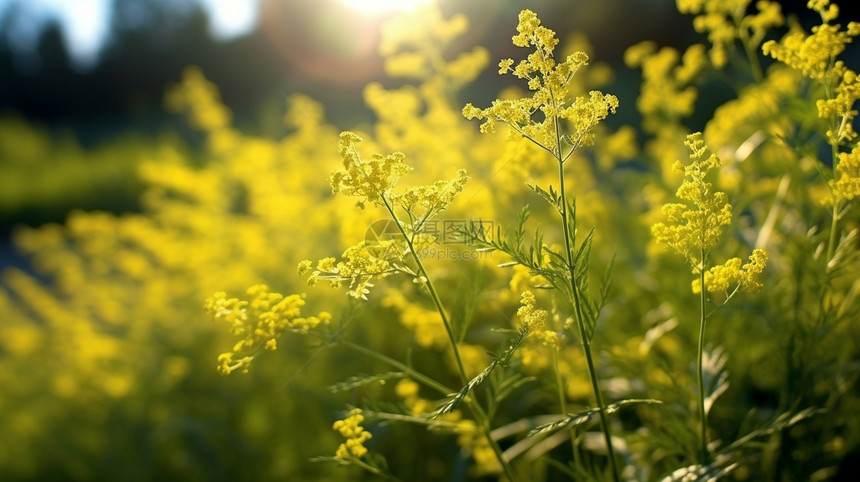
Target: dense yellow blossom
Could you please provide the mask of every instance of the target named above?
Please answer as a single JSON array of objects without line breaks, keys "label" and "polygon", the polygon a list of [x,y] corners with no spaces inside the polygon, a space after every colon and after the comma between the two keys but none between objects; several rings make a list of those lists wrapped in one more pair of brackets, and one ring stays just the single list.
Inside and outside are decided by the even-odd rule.
[{"label": "dense yellow blossom", "polygon": [[838,162],[836,166],[837,176],[835,180],[830,181],[830,185],[837,199],[851,200],[860,195],[860,146],[856,146],[850,153],[838,153]]},{"label": "dense yellow blossom", "polygon": [[[801,80],[799,74],[793,70],[783,66],[772,66],[762,81],[742,89],[736,98],[726,102],[717,108],[704,131],[705,139],[724,162],[743,161],[751,154],[756,144],[751,142],[748,149],[743,143],[761,138],[768,135],[775,137],[785,137],[790,130],[792,121],[785,111],[786,104],[796,95],[801,87]],[[786,157],[790,155],[790,149],[783,148]]]},{"label": "dense yellow blossom", "polygon": [[[711,267],[705,274],[704,280],[707,291],[713,293],[727,293],[736,288],[751,292],[760,290],[762,285],[758,278],[765,269],[767,261],[767,256],[764,250],[755,249],[749,258],[749,262],[742,265],[741,258],[731,258],[724,264]],[[701,278],[696,278],[692,283],[693,293],[701,293]]]},{"label": "dense yellow blossom", "polygon": [[333,193],[341,193],[347,196],[356,196],[362,198],[356,205],[363,208],[366,201],[379,206],[384,206],[383,197],[388,195],[400,178],[411,170],[404,162],[405,154],[398,152],[384,156],[374,153],[367,162],[361,158],[356,146],[363,139],[352,132],[341,132],[337,149],[343,160],[343,169],[332,172],[330,179]]},{"label": "dense yellow blossom", "polygon": [[222,102],[217,87],[205,78],[202,71],[197,67],[188,67],[183,72],[183,81],[167,92],[165,101],[168,109],[177,112],[186,112],[192,126],[210,134],[208,141],[214,152],[222,152],[235,146],[238,141],[238,133],[231,127],[232,113]]},{"label": "dense yellow blossom", "polygon": [[[596,119],[613,111],[612,97],[588,92],[611,79],[609,69],[588,65],[580,42],[565,46],[533,16],[524,11],[514,44],[535,49],[524,61],[502,60],[497,70],[523,77],[523,90],[506,89],[483,129],[500,121],[542,143],[519,136],[513,143],[469,129],[454,101],[488,62],[487,49],[458,52],[469,23],[461,14],[445,20],[436,6],[416,11],[382,32],[386,72],[403,80],[367,84],[363,99],[376,118],[331,147],[339,132],[326,121],[322,105],[302,95],[288,96],[283,138],[271,139],[239,132],[213,84],[192,68],[168,95],[169,108],[183,112],[206,139],[199,153],[171,143],[130,155],[147,159],[139,171],[146,188],[139,213],[73,212],[64,223],[17,231],[15,244],[32,260],[32,272],[10,267],[2,273],[0,340],[0,419],[7,435],[0,444],[0,471],[14,479],[38,479],[47,470],[81,480],[128,476],[114,466],[192,480],[202,467],[236,479],[340,479],[351,476],[306,463],[306,455],[337,448],[336,457],[376,469],[383,453],[365,460],[370,433],[361,426],[368,414],[354,409],[329,432],[303,438],[324,415],[315,401],[328,383],[367,369],[405,377],[389,388],[359,388],[350,396],[358,402],[383,393],[378,408],[397,402],[396,414],[419,422],[440,403],[422,397],[422,389],[439,397],[459,380],[442,316],[423,299],[426,278],[417,275],[404,238],[356,242],[380,216],[380,209],[350,210],[327,187],[379,208],[387,198],[416,249],[430,244],[425,216],[445,211],[452,219],[486,219],[508,228],[513,211],[531,200],[522,180],[547,187],[558,179],[549,157],[570,146],[600,138],[593,149],[567,157],[581,226],[599,225],[598,236],[621,241],[614,292],[596,334],[609,399],[653,397],[682,411],[690,402],[690,337],[673,302],[658,298],[658,285],[675,286],[673,274],[639,258],[646,231],[635,223],[665,223],[664,237],[686,236],[687,242],[676,241],[699,270],[692,289],[720,294],[759,289],[767,257],[762,250],[715,266],[695,257],[715,241],[731,214],[728,197],[744,208],[736,241],[753,243],[755,224],[773,214],[776,263],[781,281],[768,286],[764,299],[727,314],[737,321],[783,319],[774,337],[758,322],[748,323],[749,337],[708,332],[731,349],[733,391],[750,387],[776,400],[782,368],[817,371],[822,352],[851,358],[852,324],[841,322],[856,311],[855,256],[836,259],[847,269],[817,270],[812,248],[821,236],[817,207],[804,204],[814,188],[826,198],[828,185],[805,186],[819,138],[798,120],[809,92],[837,142],[829,193],[840,217],[836,237],[849,254],[857,215],[845,205],[860,194],[860,152],[851,141],[858,82],[849,68],[812,91],[788,65],[772,65],[754,85],[729,70],[715,76],[704,44],[671,50],[646,42],[628,50],[628,64],[642,67],[641,126],[606,133]],[[487,368],[500,336],[491,332],[521,304],[516,322],[532,329],[510,364],[503,365],[463,401],[471,421],[455,410],[438,420],[455,434],[424,446],[408,479],[462,477],[449,462],[454,441],[476,462],[478,475],[501,471],[487,431],[511,454],[531,441],[524,431],[558,409],[555,381],[574,412],[593,404],[585,356],[569,330],[573,318],[539,309],[548,281],[524,268],[444,262],[428,265],[455,332],[466,380]],[[262,280],[293,293],[302,282],[287,274],[299,260],[343,251],[341,257],[300,262],[299,272],[365,296],[377,277],[400,272],[410,278],[355,314],[358,320],[312,355],[283,331],[328,334],[329,314],[301,317],[302,297],[279,295],[258,284],[244,298],[227,296]],[[734,55],[730,43],[752,44],[779,12],[776,2],[759,2],[757,15],[750,1],[690,0],[682,3],[712,40],[711,56]],[[667,411],[629,411],[614,429],[627,442],[630,478],[667,476],[678,457],[653,457],[650,429],[671,422]],[[570,451],[548,445],[569,440],[561,432],[540,441],[512,461],[522,481],[552,477],[542,460],[569,462]],[[253,363],[256,375],[284,381],[286,389],[310,396],[272,396],[271,383],[213,383],[213,337],[234,348],[218,357],[218,372],[245,371]],[[726,165],[715,173],[718,163],[691,140],[694,160],[674,173],[659,170],[685,155],[681,141],[692,123],[706,123],[704,138]],[[836,417],[817,417],[802,429],[810,437],[789,454],[809,461],[822,434],[847,431]],[[728,79],[739,94],[706,119],[717,96],[698,103],[697,98]],[[599,472],[605,458],[590,453],[593,428],[577,431],[578,453]],[[737,478],[757,479],[784,460],[777,456],[757,470],[738,460]],[[683,176],[672,224],[657,209]],[[289,355],[270,365],[253,362],[260,350],[289,347]],[[644,343],[641,331],[673,322],[679,332]],[[534,202],[530,223],[546,227],[553,210]],[[837,19],[838,9],[825,0],[811,2],[826,23]],[[346,341],[363,342],[380,357],[354,358]],[[137,436],[132,444],[102,430],[106,426],[127,426]],[[836,409],[853,404],[845,383],[832,393]],[[826,325],[831,332],[812,337],[817,346],[793,337]],[[317,290],[326,306],[342,306],[343,296]],[[803,376],[792,380],[801,409],[806,402]],[[595,238],[593,258],[606,259],[609,244]],[[427,180],[427,185],[403,188],[406,172]],[[391,457],[403,454],[397,440],[379,445]],[[217,324],[200,315],[200,301],[219,289],[206,303]],[[357,148],[360,135],[362,151],[403,153],[361,158]],[[319,173],[340,167],[334,187]],[[809,392],[836,387],[821,376]],[[211,444],[185,432],[203,427]],[[760,356],[779,360],[779,370],[769,363],[748,363]],[[796,342],[801,359],[783,349],[786,341]],[[852,451],[851,437],[832,441]],[[250,450],[233,451],[237,435]],[[839,460],[826,456],[824,474]],[[644,138],[647,144],[640,157],[635,143]],[[781,175],[790,189],[776,193]],[[99,465],[107,453],[117,464]],[[746,414],[753,404],[734,406]],[[551,116],[559,119],[560,141]]]},{"label": "dense yellow blossom", "polygon": [[470,51],[461,53],[449,61],[445,61],[449,49],[457,38],[461,36],[468,30],[469,22],[465,15],[457,14],[448,19],[444,19],[438,5],[428,5],[398,17],[385,24],[382,29],[379,51],[385,58],[385,68],[388,75],[394,77],[427,80],[437,88],[457,88],[475,79],[488,63],[489,52],[484,47],[476,47]]},{"label": "dense yellow blossom", "polygon": [[843,144],[853,141],[857,136],[853,126],[853,121],[857,114],[854,105],[860,97],[860,83],[858,83],[856,71],[848,68],[842,60],[836,60],[854,38],[860,34],[860,22],[849,22],[844,31],[839,24],[830,24],[838,15],[838,7],[827,0],[809,0],[808,7],[819,13],[823,23],[812,28],[811,34],[807,34],[798,27],[793,28],[785,37],[778,42],[772,40],[765,43],[762,48],[764,53],[799,71],[805,76],[818,82],[824,87],[825,97],[816,101],[819,117],[830,121],[826,134],[829,142],[833,145]]},{"label": "dense yellow blossom", "polygon": [[364,420],[361,409],[356,408],[349,411],[347,418],[333,422],[333,429],[339,432],[346,440],[336,450],[335,457],[343,459],[353,457],[360,458],[367,454],[368,450],[364,445],[365,442],[372,438],[372,434],[366,430],[360,425]]},{"label": "dense yellow blossom", "polygon": [[461,192],[469,177],[464,169],[459,169],[456,178],[446,181],[438,181],[431,185],[423,186],[417,186],[405,189],[401,192],[394,193],[391,197],[392,202],[407,211],[417,214],[419,207],[426,212],[437,213],[446,210],[457,194]]},{"label": "dense yellow blossom", "polygon": [[668,122],[676,122],[681,118],[691,115],[698,96],[698,90],[692,83],[707,65],[703,46],[698,44],[690,46],[681,57],[677,49],[670,47],[658,48],[653,41],[644,41],[630,47],[625,51],[624,60],[626,65],[631,68],[640,67],[642,71],[642,82],[636,107],[643,116],[643,129],[650,132],[658,132]]},{"label": "dense yellow blossom", "polygon": [[663,206],[663,212],[667,223],[660,222],[652,225],[652,233],[658,241],[689,260],[696,266],[703,262],[702,253],[706,253],[716,246],[721,235],[723,227],[731,223],[732,209],[724,192],[713,191],[712,183],[705,180],[711,170],[720,166],[720,159],[714,154],[708,155],[701,133],[695,133],[688,136],[686,144],[690,151],[690,164],[684,165],[678,160],[674,169],[684,173],[684,180],[675,195],[685,203],[668,203]]},{"label": "dense yellow blossom", "polygon": [[279,293],[269,291],[266,285],[255,285],[247,289],[248,299],[228,298],[225,292],[217,292],[205,302],[206,309],[216,321],[221,320],[229,324],[231,334],[240,338],[234,345],[231,351],[223,353],[218,357],[218,370],[223,376],[241,368],[243,373],[247,373],[251,363],[260,349],[275,350],[277,346],[277,338],[285,331],[306,334],[321,325],[327,325],[331,319],[331,314],[322,311],[318,316],[301,317],[301,308],[305,303],[302,295],[290,295],[286,297]]},{"label": "dense yellow blossom", "polygon": [[784,20],[779,3],[767,0],[760,0],[755,3],[757,13],[746,15],[751,0],[676,0],[679,12],[696,15],[693,22],[694,28],[699,32],[708,34],[708,38],[712,45],[710,56],[714,65],[720,68],[726,65],[732,43],[738,40],[750,46],[758,46],[769,29],[783,25]]},{"label": "dense yellow blossom", "polygon": [[314,286],[321,280],[328,281],[331,287],[338,288],[346,284],[349,289],[347,294],[355,298],[367,299],[373,279],[388,276],[403,271],[397,265],[408,252],[405,243],[398,239],[381,239],[370,242],[362,241],[344,251],[339,261],[332,257],[327,257],[317,261],[315,268],[310,260],[304,260],[298,264],[298,271],[300,275],[308,275],[308,286]]},{"label": "dense yellow blossom", "polygon": [[[588,56],[581,51],[570,54],[562,63],[556,63],[552,55],[558,41],[553,31],[543,26],[532,10],[524,10],[519,14],[518,34],[512,38],[514,45],[521,47],[534,47],[534,51],[514,66],[513,59],[503,59],[499,65],[499,74],[512,73],[518,78],[527,80],[529,90],[535,92],[530,98],[496,100],[490,108],[480,109],[469,103],[463,108],[463,115],[467,118],[484,120],[480,128],[481,132],[488,133],[493,132],[496,121],[505,123],[519,133],[551,152],[561,160],[564,154],[557,122],[563,120],[567,122],[570,132],[566,138],[571,147],[593,144],[593,128],[611,113],[615,113],[619,101],[614,95],[593,91],[586,96],[570,97],[568,84],[579,69],[588,64]],[[540,114],[536,120],[535,115],[539,110]]]},{"label": "dense yellow blossom", "polygon": [[534,294],[530,291],[524,291],[521,296],[520,305],[517,314],[521,321],[523,326],[529,331],[541,330],[544,326],[549,313],[546,310],[536,309],[536,300]]}]

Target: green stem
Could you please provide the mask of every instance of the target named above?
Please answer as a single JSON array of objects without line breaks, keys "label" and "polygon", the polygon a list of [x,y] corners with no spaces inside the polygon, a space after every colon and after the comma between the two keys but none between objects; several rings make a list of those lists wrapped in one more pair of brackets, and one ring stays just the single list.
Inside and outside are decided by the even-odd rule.
[{"label": "green stem", "polygon": [[698,408],[701,434],[700,459],[700,463],[703,465],[707,464],[709,456],[707,445],[706,431],[707,427],[705,407],[705,395],[703,371],[703,355],[706,315],[705,259],[705,252],[703,248],[701,252],[700,279],[700,321],[697,354],[697,374],[698,396]]},{"label": "green stem", "polygon": [[603,433],[612,474],[614,481],[619,482],[618,469],[616,463],[614,449],[612,445],[603,398],[600,390],[589,339],[586,332],[582,310],[579,289],[576,282],[575,268],[568,216],[568,205],[566,199],[565,181],[561,151],[561,143],[559,122],[557,117],[555,121],[558,153],[557,157],[562,209],[561,215],[563,232],[572,292],[574,309],[579,333],[588,369],[592,389],[600,415],[600,424]]},{"label": "green stem", "polygon": [[[838,122],[831,116],[828,123],[830,132],[832,133],[828,140],[831,147],[831,179],[835,181],[837,177],[838,173],[837,167],[838,163],[839,141],[841,132],[844,127],[845,116],[842,123]],[[829,264],[835,251],[836,241],[838,230],[839,201],[836,196],[834,189],[830,186],[831,197],[833,205],[830,230],[828,242],[827,256],[825,262]],[[825,92],[826,99],[831,100],[835,98],[833,81],[825,78],[822,82]],[[829,67],[832,67],[835,59],[831,58]],[[836,140],[831,140],[834,136]]]},{"label": "green stem", "polygon": [[446,312],[425,268],[418,255],[415,249],[411,238],[405,231],[385,196],[382,197],[384,205],[397,226],[402,236],[407,243],[410,252],[418,268],[418,273],[422,278],[429,291],[432,300],[437,310],[441,317],[453,351],[462,384],[466,384],[468,380],[466,376],[463,363],[459,352],[457,340],[455,336]]},{"label": "green stem", "polygon": [[[418,274],[422,277],[437,311],[441,317],[453,351],[462,385],[465,385],[468,381],[459,351],[458,344],[446,312],[437,291],[431,281],[427,271],[417,254],[411,239],[405,231],[385,196],[382,196],[383,203],[394,221],[407,244],[418,269]],[[491,435],[489,419],[474,397],[468,397],[466,401],[472,413],[482,430],[503,470],[510,481],[514,482],[518,479],[510,464],[505,459],[501,448]],[[451,389],[448,393],[455,392]]]},{"label": "green stem", "polygon": [[[828,264],[832,258],[835,251],[836,241],[838,230],[839,200],[836,197],[832,187],[831,190],[831,197],[833,201],[832,213],[826,261]],[[831,154],[832,158],[831,162],[832,170],[832,179],[836,179],[838,173],[837,169],[838,157],[838,146],[835,144],[831,144]]]},{"label": "green stem", "polygon": [[754,79],[758,83],[763,80],[763,73],[756,47],[758,46],[753,46],[750,38],[746,29],[742,27],[742,20],[745,14],[745,10],[739,12],[735,12],[733,19],[739,38],[749,62]]},{"label": "green stem", "polygon": [[401,480],[392,475],[382,471],[366,463],[360,459],[356,457],[351,457],[349,460],[354,464],[367,471],[373,474],[386,480],[398,481]]},{"label": "green stem", "polygon": [[444,395],[457,391],[417,371],[411,367],[397,360],[378,352],[345,340],[340,340],[339,343],[346,347],[368,356],[398,369],[408,374],[409,376]]}]

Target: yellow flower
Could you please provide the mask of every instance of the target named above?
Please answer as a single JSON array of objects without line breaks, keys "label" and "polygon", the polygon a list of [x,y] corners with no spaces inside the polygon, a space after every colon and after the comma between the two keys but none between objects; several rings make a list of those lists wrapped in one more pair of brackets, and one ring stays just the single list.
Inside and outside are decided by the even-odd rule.
[{"label": "yellow flower", "polygon": [[362,241],[344,251],[339,262],[333,257],[323,258],[317,262],[316,269],[312,268],[312,262],[308,260],[301,261],[298,267],[299,274],[311,273],[308,278],[308,286],[315,286],[319,280],[327,280],[332,288],[339,288],[346,282],[350,290],[346,293],[354,298],[367,299],[370,288],[374,286],[371,282],[374,278],[380,278],[400,272],[397,263],[401,261],[407,252],[405,242],[399,239],[383,239],[370,242]]},{"label": "yellow flower", "polygon": [[368,450],[363,444],[368,440],[372,438],[372,434],[364,429],[360,424],[365,420],[360,409],[356,408],[349,412],[347,418],[333,422],[333,429],[339,432],[342,436],[346,438],[345,442],[340,444],[336,452],[335,457],[343,459],[354,457],[360,458],[367,454]]},{"label": "yellow flower", "polygon": [[674,121],[678,118],[691,115],[698,95],[698,90],[691,84],[707,64],[702,45],[694,45],[688,48],[682,56],[675,48],[665,47],[658,50],[653,42],[648,41],[634,45],[625,52],[625,63],[630,67],[640,67],[642,71],[642,83],[639,97],[637,101],[637,108],[643,115],[643,129],[656,134],[666,127],[668,121]]},{"label": "yellow flower", "polygon": [[480,109],[469,103],[464,107],[462,113],[468,119],[484,120],[480,128],[482,133],[493,133],[496,121],[506,123],[517,132],[562,158],[556,121],[566,120],[570,127],[569,143],[573,146],[590,145],[593,140],[593,128],[618,108],[618,100],[615,96],[595,91],[590,92],[588,96],[570,97],[569,83],[576,72],[588,63],[588,56],[580,51],[567,56],[563,62],[557,63],[552,54],[558,42],[554,31],[542,26],[535,13],[530,10],[524,10],[519,14],[518,33],[512,39],[514,45],[521,47],[534,47],[534,51],[514,66],[514,59],[503,59],[499,64],[499,74],[511,73],[515,76],[526,81],[530,90],[534,92],[532,97],[517,99],[496,99],[490,108]]},{"label": "yellow flower", "polygon": [[341,193],[348,196],[357,196],[363,198],[356,204],[363,208],[365,200],[382,207],[383,203],[383,196],[387,195],[395,185],[399,179],[411,169],[404,163],[405,154],[398,152],[384,156],[374,153],[369,161],[364,161],[361,157],[355,145],[363,140],[357,135],[351,132],[345,131],[340,134],[338,150],[343,160],[343,169],[335,171],[330,175],[330,182],[333,193]]},{"label": "yellow flower", "polygon": [[838,176],[835,180],[830,181],[830,185],[837,199],[851,200],[856,196],[860,196],[860,146],[856,146],[850,153],[838,153],[838,163],[836,167]]},{"label": "yellow flower", "polygon": [[536,300],[534,294],[530,291],[527,290],[522,293],[521,298],[521,307],[517,310],[517,315],[522,321],[523,326],[529,331],[539,330],[544,327],[548,314],[546,310],[535,309]]},{"label": "yellow flower", "polygon": [[828,23],[838,16],[838,7],[827,0],[811,0],[807,3],[809,8],[819,13],[823,23],[814,27],[809,35],[797,28],[792,29],[781,41],[767,41],[762,48],[764,53],[799,71],[806,77],[817,81],[824,86],[828,98],[816,101],[819,117],[831,121],[826,136],[832,145],[843,144],[853,141],[857,136],[853,126],[853,120],[858,113],[853,107],[860,97],[860,85],[857,81],[857,73],[846,66],[838,57],[860,32],[860,22],[849,22],[846,29]]},{"label": "yellow flower", "polygon": [[694,28],[701,33],[707,33],[712,46],[710,53],[711,61],[716,67],[721,68],[727,63],[728,58],[727,51],[737,39],[747,43],[748,48],[757,48],[769,28],[781,26],[784,22],[779,3],[768,0],[760,0],[756,2],[757,13],[746,15],[751,0],[677,0],[677,8],[682,13],[697,15],[693,21]]},{"label": "yellow flower", "polygon": [[652,233],[657,241],[691,261],[694,266],[700,266],[702,252],[707,252],[716,246],[721,235],[723,226],[730,224],[732,212],[725,193],[713,191],[711,183],[706,181],[706,177],[712,169],[720,166],[720,159],[714,154],[708,155],[701,133],[695,133],[688,136],[686,144],[690,151],[690,164],[684,165],[677,161],[674,169],[684,173],[684,180],[675,195],[685,203],[666,203],[662,210],[667,223],[659,222],[652,226]]},{"label": "yellow flower", "polygon": [[[749,262],[742,265],[741,258],[732,258],[722,265],[715,266],[706,271],[704,279],[706,290],[711,293],[726,292],[735,289],[742,289],[749,292],[754,292],[760,290],[762,285],[758,278],[766,266],[767,260],[766,252],[761,249],[755,249],[749,258]],[[697,277],[692,284],[693,293],[701,293],[701,280]]]},{"label": "yellow flower", "polygon": [[464,169],[459,169],[457,178],[446,181],[440,181],[428,186],[417,186],[406,189],[402,192],[393,193],[391,196],[391,201],[406,210],[412,212],[418,207],[435,213],[445,210],[453,200],[456,195],[462,191],[465,184],[469,179],[469,177]]},{"label": "yellow flower", "polygon": [[[321,312],[317,316],[301,317],[301,308],[305,303],[303,295],[290,295],[285,297],[279,293],[270,292],[266,285],[258,284],[247,289],[250,300],[241,300],[237,298],[228,298],[225,292],[218,292],[206,300],[205,307],[215,321],[223,320],[230,324],[230,334],[240,337],[231,350],[218,356],[218,371],[224,376],[240,368],[243,373],[248,373],[251,362],[260,350],[275,350],[277,346],[276,339],[285,331],[306,334],[320,326],[328,325],[332,316],[326,312]],[[243,356],[236,361],[235,356]]]}]

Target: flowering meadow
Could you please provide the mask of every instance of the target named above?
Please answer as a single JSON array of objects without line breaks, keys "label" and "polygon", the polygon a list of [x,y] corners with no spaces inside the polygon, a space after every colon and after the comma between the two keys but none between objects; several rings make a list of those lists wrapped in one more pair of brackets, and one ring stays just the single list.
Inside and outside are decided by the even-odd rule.
[{"label": "flowering meadow", "polygon": [[[204,140],[196,153],[174,140],[130,147],[147,155],[136,168],[142,209],[128,214],[76,210],[62,223],[15,230],[14,241],[30,266],[5,268],[0,286],[0,478],[7,480],[668,480],[840,480],[855,472],[860,454],[860,239],[860,148],[854,126],[860,85],[855,66],[842,57],[860,29],[829,0],[808,1],[817,25],[807,30],[772,0],[677,0],[677,6],[700,34],[699,43],[679,48],[644,41],[625,50],[625,68],[612,72],[582,37],[558,38],[562,20],[524,9],[498,37],[513,41],[515,58],[493,58],[485,47],[453,48],[469,30],[469,19],[429,6],[394,18],[383,27],[379,51],[395,87],[370,82],[363,97],[375,120],[341,132],[326,116],[324,103],[300,94],[289,95],[282,113],[286,134],[274,139],[242,132],[205,72],[190,66],[165,95],[166,108],[183,116]],[[490,103],[468,97],[469,88],[488,70],[508,82]],[[637,78],[636,96],[614,94],[614,77]],[[123,150],[109,145],[90,154],[123,156]],[[629,125],[614,120],[620,111],[638,112]],[[726,94],[717,102],[702,95],[715,89]]]}]

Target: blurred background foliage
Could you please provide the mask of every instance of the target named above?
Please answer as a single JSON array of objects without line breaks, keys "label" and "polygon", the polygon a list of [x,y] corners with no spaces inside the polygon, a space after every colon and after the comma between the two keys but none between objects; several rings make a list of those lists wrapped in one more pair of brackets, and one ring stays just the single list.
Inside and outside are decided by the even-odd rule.
[{"label": "blurred background foliage", "polygon": [[[36,23],[26,1],[4,0],[0,29],[0,119],[3,123],[2,135],[14,139],[18,133],[29,137],[16,152],[10,152],[6,141],[0,147],[0,172],[4,181],[31,177],[43,154],[22,165],[37,136],[46,136],[39,141],[55,161],[49,169],[74,164],[73,144],[86,149],[120,138],[138,137],[142,145],[164,141],[165,135],[194,148],[200,138],[162,107],[164,91],[189,64],[199,66],[219,89],[237,127],[246,132],[271,136],[284,135],[280,107],[289,93],[300,92],[324,101],[332,123],[343,129],[373,118],[361,99],[364,85],[376,79],[395,86],[399,81],[386,78],[377,47],[380,36],[379,26],[393,13],[365,16],[333,0],[259,0],[258,22],[251,31],[226,40],[214,37],[206,9],[194,0],[109,0],[108,33],[95,61],[83,65],[71,55],[61,24],[54,17]],[[575,32],[591,41],[596,58],[623,72],[623,50],[642,40],[653,40],[659,45],[682,46],[699,37],[671,1],[629,0],[558,2],[539,0],[528,2],[439,2],[444,13],[463,12],[469,17],[471,27],[453,49],[483,44],[495,60],[515,53],[506,35],[499,35],[521,8],[532,8],[548,17],[564,19],[557,28],[562,39]],[[131,166],[148,154],[127,152],[110,169],[94,160],[87,168],[98,178],[123,187],[85,199],[75,193],[90,190],[63,180],[60,170],[28,200],[11,187],[0,195],[0,231],[7,234],[14,223],[33,225],[49,220],[59,221],[73,207],[121,211],[134,207],[141,188],[128,179],[122,165]],[[493,99],[504,83],[491,69],[464,90],[463,98],[483,105]],[[782,2],[784,11],[797,13],[807,26],[813,23],[802,0]],[[634,75],[622,75],[616,84],[616,93],[635,96],[636,82]],[[699,122],[705,122],[708,110],[729,94],[716,90],[703,103]],[[621,109],[619,118],[626,124],[636,118],[634,109]],[[30,43],[23,46],[16,33],[26,30]],[[641,12],[648,12],[648,22],[642,21]]]},{"label": "blurred background foliage", "polygon": [[[191,1],[113,0],[109,39],[95,63],[81,67],[71,58],[59,26],[49,22],[39,32],[34,50],[21,50],[12,35],[24,9],[9,6],[0,26],[0,263],[3,270],[0,311],[0,476],[12,480],[340,480],[346,473],[308,459],[333,452],[340,440],[330,428],[340,410],[369,396],[397,398],[392,386],[372,386],[332,396],[325,387],[354,374],[379,372],[380,366],[337,347],[286,337],[245,376],[218,377],[214,360],[230,343],[225,329],[206,319],[202,301],[218,289],[236,295],[260,281],[283,293],[308,290],[308,313],[326,309],[348,323],[350,340],[404,357],[404,346],[414,349],[416,362],[434,363],[443,353],[431,343],[434,327],[415,327],[423,306],[402,301],[416,290],[411,282],[380,289],[380,296],[353,313],[342,293],[324,288],[307,289],[294,271],[298,260],[334,255],[359,240],[380,213],[355,211],[350,200],[332,199],[326,177],[339,163],[335,145],[338,130],[351,127],[366,137],[362,152],[404,151],[417,168],[411,176],[416,185],[452,177],[458,167],[468,167],[473,178],[494,183],[472,182],[451,215],[512,223],[521,204],[538,203],[523,190],[523,180],[547,184],[554,174],[528,144],[505,145],[502,136],[483,136],[459,114],[464,102],[486,105],[508,86],[493,66],[498,58],[519,56],[509,41],[520,8],[533,8],[568,46],[588,50],[593,60],[581,86],[618,94],[623,106],[598,138],[594,152],[573,158],[583,224],[598,226],[597,258],[618,257],[617,278],[625,280],[607,311],[613,327],[601,333],[611,394],[660,398],[672,407],[669,414],[650,408],[618,421],[618,429],[644,425],[628,442],[650,456],[651,479],[677,466],[686,420],[696,332],[682,320],[695,308],[684,263],[654,258],[648,229],[656,207],[671,194],[672,179],[659,166],[668,157],[683,157],[683,130],[701,130],[724,146],[740,144],[750,133],[725,130],[713,119],[715,109],[738,96],[730,78],[705,82],[692,112],[672,124],[675,150],[659,144],[661,134],[638,129],[643,117],[634,107],[642,76],[622,63],[626,48],[643,40],[680,48],[704,40],[670,1],[630,0],[439,2],[443,19],[464,12],[470,27],[444,49],[445,61],[483,45],[489,67],[460,84],[434,70],[417,79],[389,78],[378,50],[381,25],[394,15],[363,16],[331,0],[262,0],[256,29],[228,41],[212,38],[205,10]],[[768,459],[746,477],[795,474],[799,481],[847,473],[860,445],[856,388],[858,328],[849,322],[825,328],[814,323],[815,311],[788,307],[788,299],[814,306],[814,287],[828,276],[816,262],[787,263],[796,284],[778,283],[789,276],[776,261],[768,292],[739,304],[708,334],[727,350],[731,387],[712,414],[715,437],[731,441],[745,428],[791,408],[826,407],[833,415],[768,439]],[[509,321],[527,277],[495,269],[498,259],[471,263],[438,262],[432,266],[455,309],[476,319],[469,339],[477,368],[486,361],[481,354],[500,340],[486,329]],[[407,481],[463,477],[469,458],[420,427],[378,426],[372,450],[390,453],[390,466]],[[785,151],[769,143],[723,185],[732,195],[746,228],[726,245],[726,253],[749,242],[778,188]],[[587,406],[581,361],[573,349],[565,363],[571,401]],[[775,239],[789,260],[798,260],[816,248],[792,236],[806,225],[798,221]],[[794,181],[786,202],[806,219],[818,220],[825,211]],[[807,28],[816,21],[800,1],[780,3]],[[853,280],[840,279],[833,283],[850,296]],[[844,55],[847,64],[857,65],[855,48]],[[812,123],[809,106],[794,117]],[[790,331],[779,325],[787,317],[798,321]],[[856,19],[845,1],[843,18]],[[536,208],[535,223],[550,216]],[[856,211],[845,223],[856,226]]]}]

